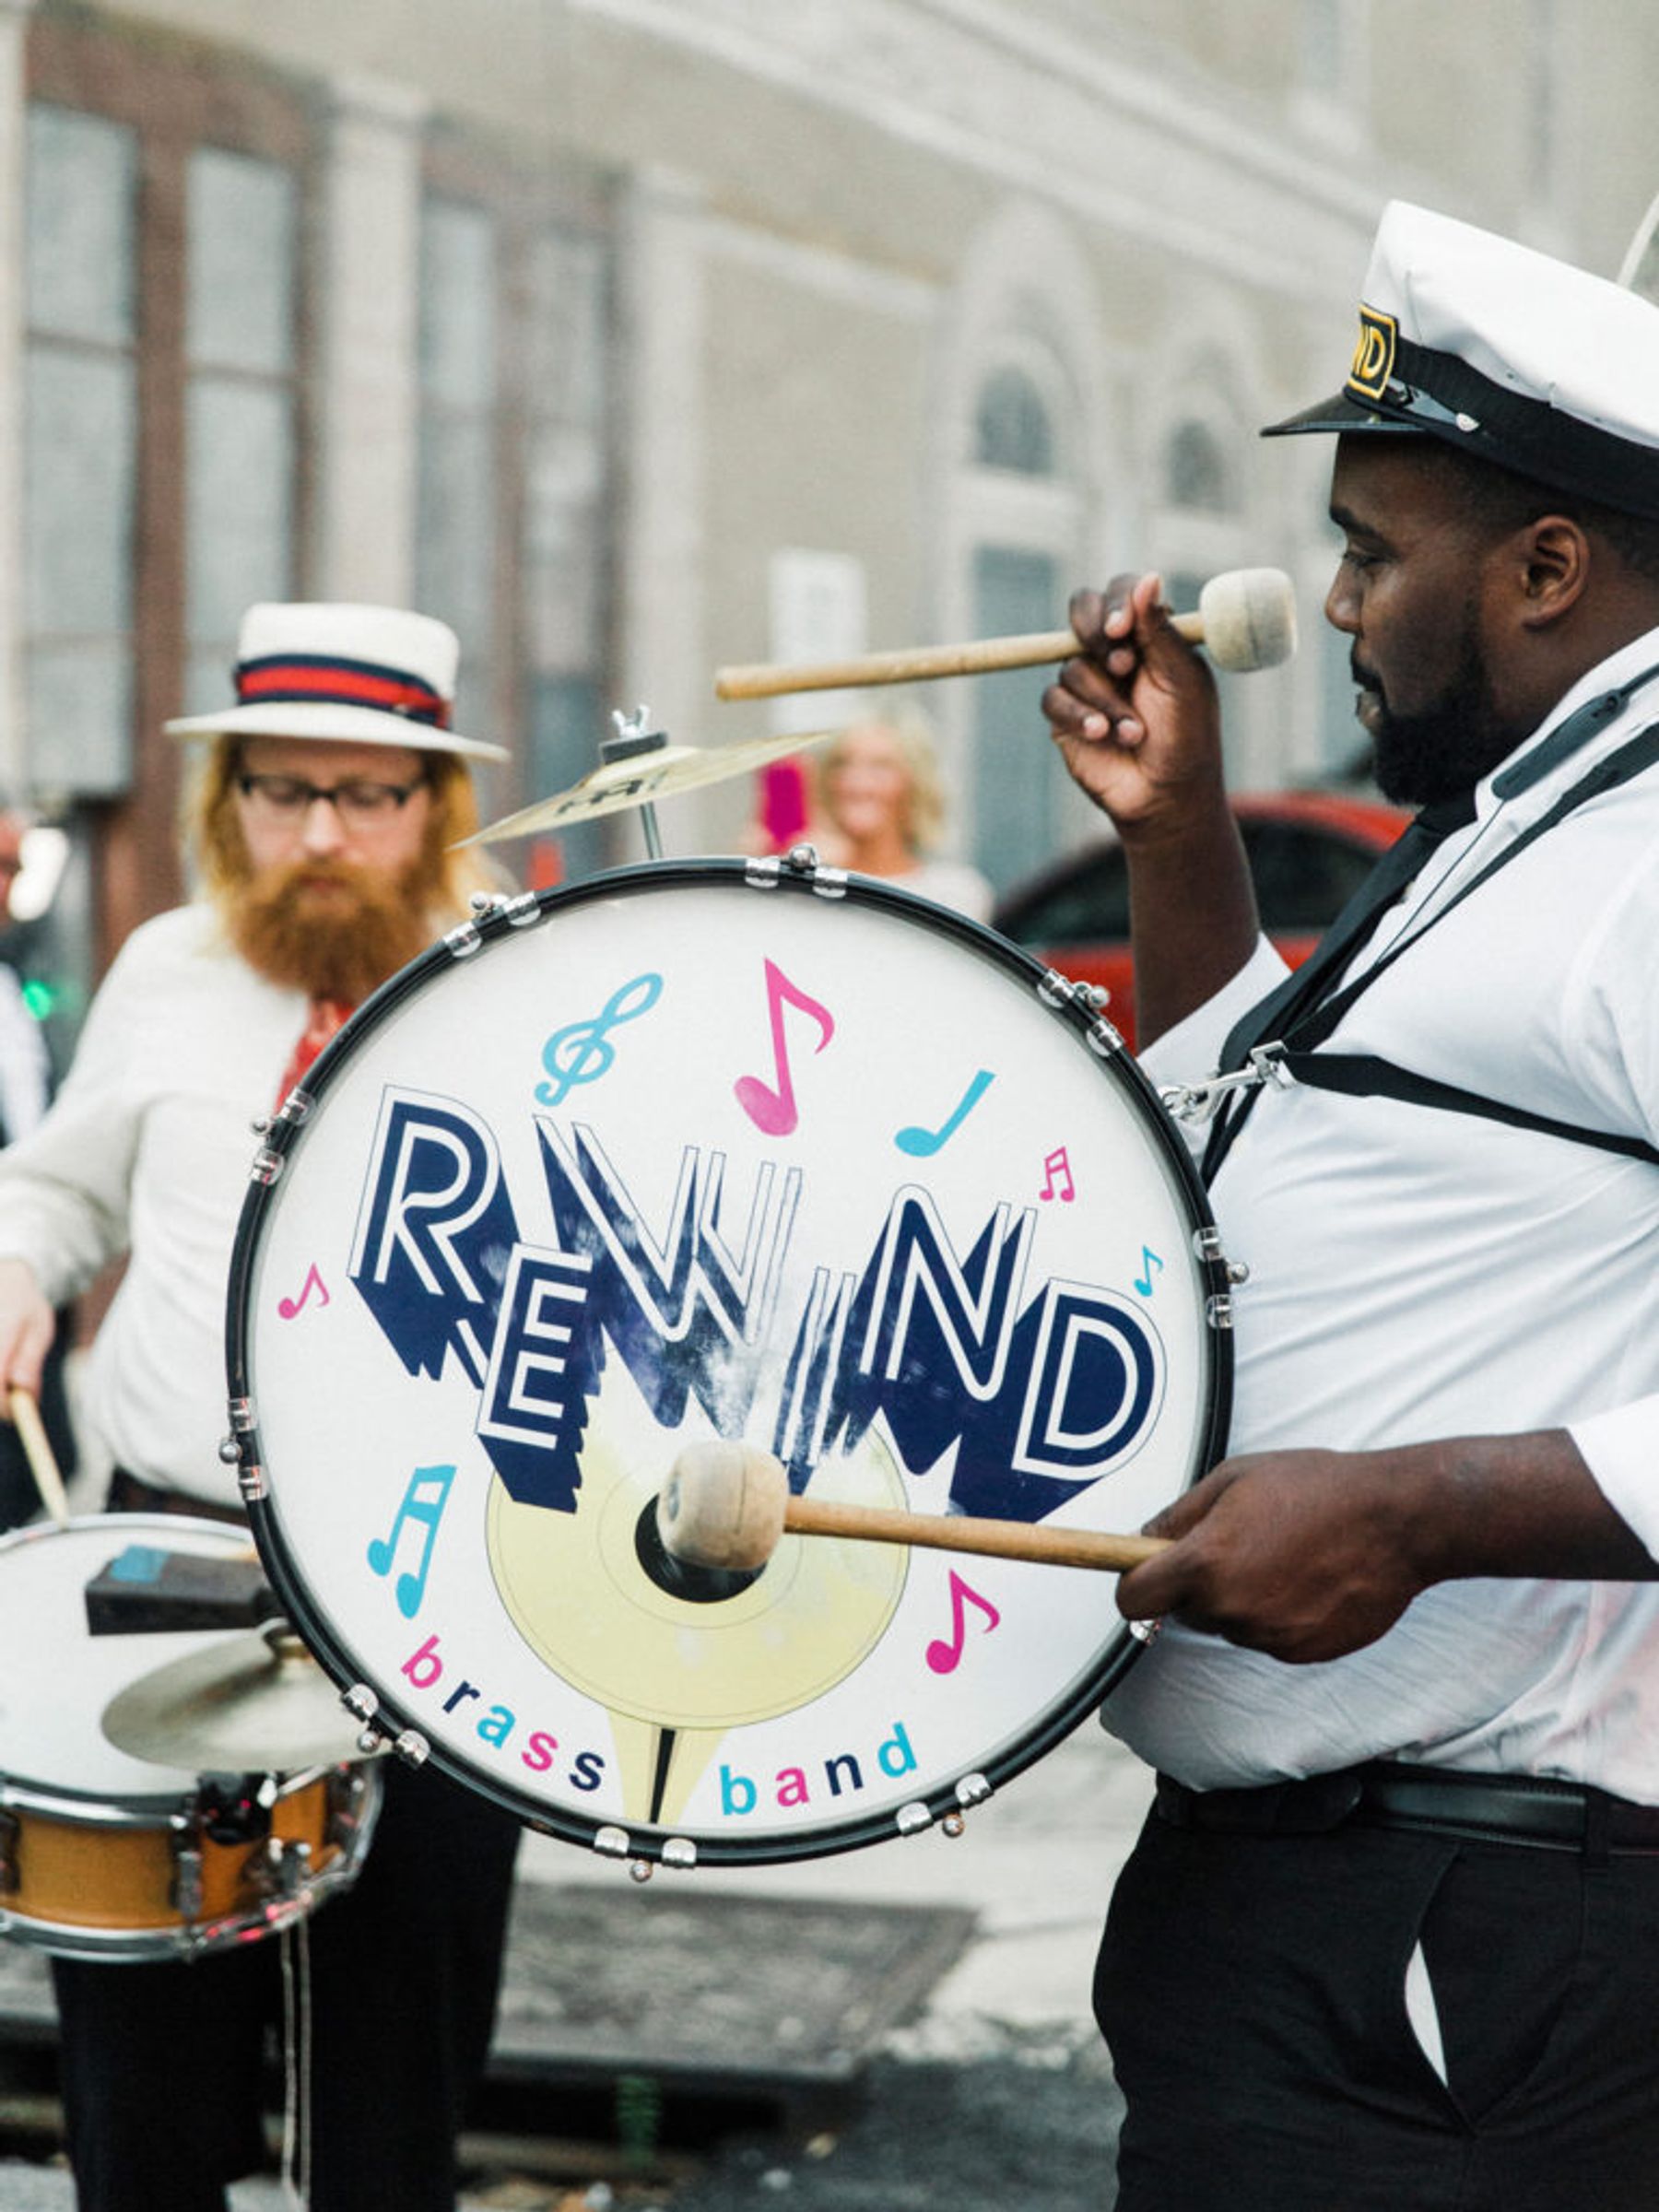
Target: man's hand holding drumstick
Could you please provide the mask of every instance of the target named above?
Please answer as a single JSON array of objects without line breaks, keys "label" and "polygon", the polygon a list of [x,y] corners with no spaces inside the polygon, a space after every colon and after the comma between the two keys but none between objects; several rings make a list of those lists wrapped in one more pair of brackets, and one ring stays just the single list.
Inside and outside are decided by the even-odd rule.
[{"label": "man's hand holding drumstick", "polygon": [[16,1423],[27,1459],[45,1506],[61,1526],[70,1518],[66,1492],[38,1409],[44,1360],[56,1334],[56,1317],[28,1264],[16,1258],[0,1259],[0,1417]]},{"label": "man's hand holding drumstick", "polygon": [[1069,611],[1080,650],[1043,695],[1042,708],[1074,780],[1114,822],[1128,865],[1139,1032],[1147,1043],[1209,997],[1248,961],[1259,936],[1255,903],[1243,849],[1229,806],[1222,768],[1219,714],[1214,678],[1206,663],[1174,628],[1157,575],[1116,578],[1104,593],[1085,590],[1074,594]]}]

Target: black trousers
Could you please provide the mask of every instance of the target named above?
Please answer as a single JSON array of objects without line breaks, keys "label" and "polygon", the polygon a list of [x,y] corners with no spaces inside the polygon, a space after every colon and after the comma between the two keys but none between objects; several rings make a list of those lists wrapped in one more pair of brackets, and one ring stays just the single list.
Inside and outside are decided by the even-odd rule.
[{"label": "black trousers", "polygon": [[[1575,1853],[1351,1826],[1312,1835],[1258,1836],[1171,1828],[1153,1814],[1116,1888],[1097,1966],[1094,2006],[1128,2107],[1119,2147],[1119,2212],[1651,2212],[1659,2205],[1659,1857],[1615,1856],[1597,1864]],[[1406,2013],[1406,1968],[1419,1943],[1430,1974],[1445,2049],[1447,2085],[1425,2058]]]},{"label": "black trousers", "polygon": [[[313,2028],[310,2096],[312,2212],[453,2212],[454,2147],[467,2097],[483,2069],[493,2023],[519,1825],[445,1778],[385,1760],[381,1823],[356,1884],[320,1907],[308,1924]],[[114,1965],[53,1960],[61,2024],[64,2100],[80,2212],[224,2212],[224,2183],[260,2164],[267,2029],[283,2021],[280,1938],[193,1961]]]}]

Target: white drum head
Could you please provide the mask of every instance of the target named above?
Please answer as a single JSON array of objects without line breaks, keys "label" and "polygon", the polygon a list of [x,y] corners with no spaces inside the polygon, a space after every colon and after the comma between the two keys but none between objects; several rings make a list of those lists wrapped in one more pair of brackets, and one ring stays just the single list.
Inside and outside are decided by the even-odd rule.
[{"label": "white drum head", "polygon": [[724,1435],[774,1450],[810,1495],[1088,1527],[1134,1529],[1210,1463],[1225,1425],[1227,1345],[1206,1317],[1224,1271],[1194,1241],[1208,1218],[1186,1155],[1141,1076],[1075,1006],[1045,1003],[1036,965],[969,923],[858,883],[839,899],[751,884],[739,863],[629,870],[490,917],[477,949],[428,954],[360,1011],[275,1129],[246,1206],[231,1283],[230,1407],[256,1537],[293,1618],[342,1686],[366,1685],[390,1729],[416,1732],[444,1768],[547,1830],[647,1858],[762,1859],[841,1849],[921,1824],[1023,1766],[1078,1720],[1134,1653],[1101,1574],[794,1535],[741,1587],[696,1583],[654,1544],[653,1500],[686,1442]]},{"label": "white drum head", "polygon": [[41,1523],[0,1538],[0,1795],[14,1783],[36,1795],[90,1800],[139,1812],[177,1804],[196,1788],[195,1774],[132,1757],[105,1738],[99,1721],[117,1694],[164,1665],[246,1633],[242,1630],[90,1634],[85,1598],[87,1585],[134,1547],[218,1559],[251,1553],[247,1532],[227,1524],[172,1515],[123,1514],[78,1519],[63,1528]]}]

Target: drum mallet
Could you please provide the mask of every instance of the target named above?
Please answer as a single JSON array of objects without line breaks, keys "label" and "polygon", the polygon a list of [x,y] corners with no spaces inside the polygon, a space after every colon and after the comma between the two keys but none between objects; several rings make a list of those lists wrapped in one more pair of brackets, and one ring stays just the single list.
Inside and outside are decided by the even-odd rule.
[{"label": "drum mallet", "polygon": [[33,1394],[20,1385],[10,1385],[7,1392],[9,1410],[42,1502],[58,1526],[66,1526],[71,1517],[65,1487]]},{"label": "drum mallet", "polygon": [[790,1493],[784,1467],[773,1454],[744,1442],[719,1440],[688,1446],[678,1454],[655,1508],[659,1533],[667,1552],[688,1564],[734,1571],[756,1571],[766,1563],[784,1533],[831,1535],[1114,1571],[1127,1571],[1166,1548],[1167,1540],[964,1516],[945,1516],[812,1499]]},{"label": "drum mallet", "polygon": [[[808,666],[771,664],[726,666],[716,671],[715,692],[721,699],[750,699],[811,690],[895,684],[1051,665],[1072,658],[1081,650],[1073,631],[1068,629],[988,639],[945,646],[908,648]],[[1294,654],[1297,635],[1294,594],[1288,575],[1277,569],[1258,568],[1224,572],[1204,584],[1197,612],[1173,616],[1173,627],[1190,642],[1203,644],[1218,667],[1237,674],[1276,666]]]}]

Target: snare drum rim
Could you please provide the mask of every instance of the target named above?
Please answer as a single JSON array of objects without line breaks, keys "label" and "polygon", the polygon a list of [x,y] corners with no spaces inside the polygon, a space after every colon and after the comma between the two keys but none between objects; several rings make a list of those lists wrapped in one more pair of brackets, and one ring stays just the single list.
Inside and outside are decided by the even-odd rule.
[{"label": "snare drum rim", "polygon": [[[773,874],[740,858],[638,863],[490,907],[417,957],[366,999],[324,1048],[306,1078],[265,1128],[241,1214],[227,1282],[226,1347],[230,1427],[223,1451],[237,1465],[252,1532],[272,1583],[296,1629],[343,1691],[366,1690],[373,1705],[372,1729],[433,1767],[540,1832],[626,1859],[655,1863],[683,1859],[688,1840],[665,1828],[618,1829],[504,1786],[427,1739],[417,1714],[375,1683],[343,1636],[317,1612],[267,1494],[252,1371],[252,1296],[262,1229],[289,1157],[300,1141],[312,1108],[339,1079],[360,1042],[437,975],[565,910],[651,889],[726,883],[765,896],[815,896],[891,911],[963,946],[1028,986],[1046,1011],[1079,1034],[1107,1080],[1118,1083],[1186,1204],[1198,1276],[1211,1297],[1225,1297],[1230,1283],[1206,1191],[1194,1160],[1148,1078],[1088,999],[1041,989],[1053,971],[991,929],[924,897],[854,873],[782,865]],[[1079,1683],[994,1757],[917,1796],[915,1806],[873,1813],[801,1831],[772,1830],[750,1839],[698,1833],[692,1855],[707,1865],[787,1863],[854,1850],[936,1822],[963,1809],[957,1785],[974,1774],[996,1789],[1041,1758],[1092,1714],[1145,1647],[1123,1625]],[[1225,1450],[1232,1397],[1232,1343],[1227,1328],[1211,1325],[1206,1411],[1194,1481]]]}]

